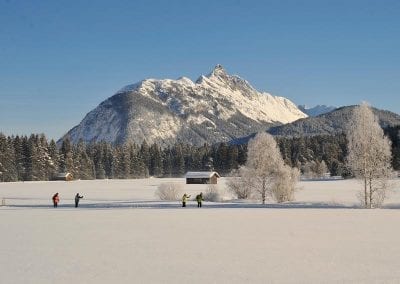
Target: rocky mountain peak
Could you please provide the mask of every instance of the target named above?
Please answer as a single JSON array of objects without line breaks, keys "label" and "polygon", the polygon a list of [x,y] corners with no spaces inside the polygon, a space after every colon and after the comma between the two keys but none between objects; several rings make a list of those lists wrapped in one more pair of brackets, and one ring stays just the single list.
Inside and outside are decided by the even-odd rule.
[{"label": "rocky mountain peak", "polygon": [[296,105],[286,99],[257,91],[246,80],[234,75],[229,75],[221,65],[217,65],[209,75],[200,77],[194,84],[189,78],[183,77],[176,80],[166,79],[149,79],[124,87],[115,94],[86,115],[82,122],[67,133],[75,144],[81,139],[86,142],[103,141],[119,144],[129,142],[141,143],[144,139],[150,143],[159,143],[165,145],[173,144],[177,141],[199,145],[206,143],[215,143],[229,140],[263,130],[272,125],[277,125],[290,122],[307,116],[296,107]]},{"label": "rocky mountain peak", "polygon": [[222,65],[218,64],[217,64],[212,71],[207,77],[218,76],[218,77],[221,76],[227,76],[227,75],[226,71]]}]

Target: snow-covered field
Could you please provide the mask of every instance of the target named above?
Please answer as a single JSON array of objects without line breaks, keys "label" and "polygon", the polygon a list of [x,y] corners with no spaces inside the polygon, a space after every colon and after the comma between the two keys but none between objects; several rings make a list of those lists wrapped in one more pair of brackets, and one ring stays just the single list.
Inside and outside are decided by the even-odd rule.
[{"label": "snow-covered field", "polygon": [[[359,209],[356,194],[360,187],[358,183],[350,180],[301,182],[294,202],[281,205],[270,203],[264,206],[251,202],[234,201],[226,192],[226,200],[218,203],[205,202],[204,207],[198,210],[192,200],[187,208],[181,208],[179,202],[164,202],[157,200],[154,193],[159,183],[170,182],[184,183],[183,179],[146,179],[142,180],[115,180],[56,182],[0,183],[0,199],[5,198],[6,206],[0,207],[0,283],[208,283],[400,283],[399,257],[400,253],[400,181],[396,179],[394,187],[383,209],[369,210]],[[193,196],[206,188],[202,185],[184,185],[185,191]],[[61,200],[59,208],[55,209],[51,207],[51,195],[59,191]],[[84,196],[80,208],[73,208],[73,197],[78,192]],[[224,178],[220,186],[224,188]]]}]

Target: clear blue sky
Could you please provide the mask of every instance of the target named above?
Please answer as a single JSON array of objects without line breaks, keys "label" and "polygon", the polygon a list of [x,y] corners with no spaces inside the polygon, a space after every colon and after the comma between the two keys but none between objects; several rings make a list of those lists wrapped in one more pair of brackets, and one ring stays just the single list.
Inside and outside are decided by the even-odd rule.
[{"label": "clear blue sky", "polygon": [[208,73],[219,62],[230,72],[246,79],[257,89],[288,98],[299,104],[325,104],[339,106],[359,103],[364,100],[377,107],[400,113],[400,0],[294,1],[281,0],[271,1],[205,1],[60,1],[48,0],[34,1],[0,0],[0,131],[9,134],[45,133],[48,137],[57,139],[81,120],[85,114],[125,85],[147,78],[176,78],[184,75],[194,80],[200,75]]}]

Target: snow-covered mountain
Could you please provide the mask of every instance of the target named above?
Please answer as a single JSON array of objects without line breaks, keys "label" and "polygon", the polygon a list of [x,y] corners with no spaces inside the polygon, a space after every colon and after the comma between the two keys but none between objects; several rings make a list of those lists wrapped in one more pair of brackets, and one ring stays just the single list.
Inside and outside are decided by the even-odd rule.
[{"label": "snow-covered mountain", "polygon": [[286,98],[274,96],[268,93],[262,93],[253,88],[247,81],[237,76],[227,74],[222,65],[217,65],[209,75],[200,77],[195,83],[184,77],[175,80],[167,79],[161,80],[149,79],[124,87],[87,114],[80,124],[76,126],[67,133],[73,143],[77,143],[81,139],[86,142],[93,142],[104,141],[119,144],[129,141],[140,143],[145,139],[149,143],[157,143],[165,145],[177,142],[184,142],[198,145],[206,142],[211,143],[227,141],[265,129],[270,126],[288,123],[307,116],[296,105]]},{"label": "snow-covered mountain", "polygon": [[336,109],[337,108],[333,106],[321,105],[317,105],[313,107],[308,107],[305,105],[299,105],[298,108],[303,112],[307,114],[308,116],[315,117],[323,114],[328,113]]}]

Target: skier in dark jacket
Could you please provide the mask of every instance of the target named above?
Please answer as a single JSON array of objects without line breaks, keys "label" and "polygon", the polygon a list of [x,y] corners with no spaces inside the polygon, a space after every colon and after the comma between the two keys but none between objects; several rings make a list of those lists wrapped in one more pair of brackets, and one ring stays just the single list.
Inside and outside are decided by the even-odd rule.
[{"label": "skier in dark jacket", "polygon": [[202,203],[203,199],[202,192],[200,194],[196,196],[197,205],[199,206],[197,206],[198,208],[202,207]]},{"label": "skier in dark jacket", "polygon": [[75,197],[75,208],[77,208],[79,203],[80,199],[84,197],[82,196],[80,196],[78,192]]}]

